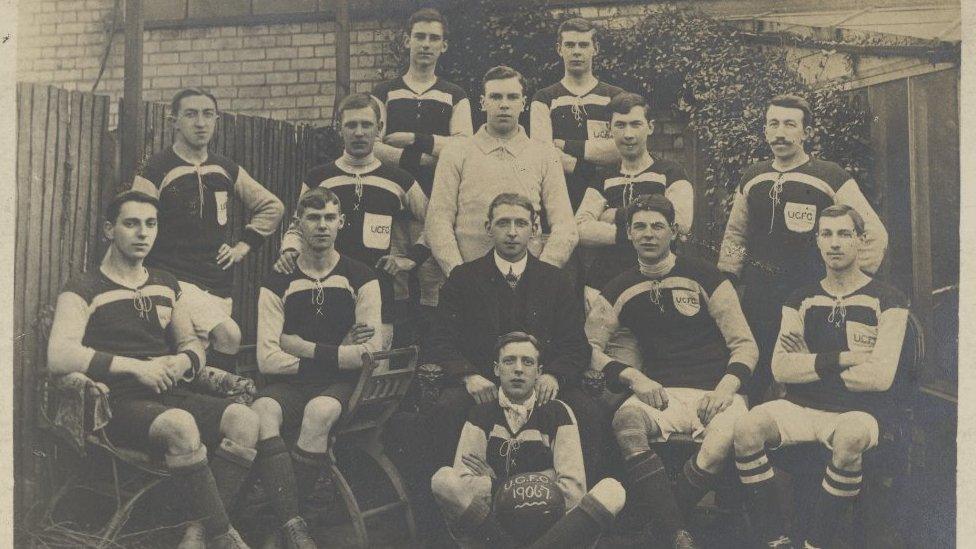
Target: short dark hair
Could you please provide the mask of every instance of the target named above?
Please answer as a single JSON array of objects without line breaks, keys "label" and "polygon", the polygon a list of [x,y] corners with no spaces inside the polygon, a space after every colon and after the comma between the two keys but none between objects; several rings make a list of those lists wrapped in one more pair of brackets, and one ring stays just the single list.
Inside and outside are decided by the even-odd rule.
[{"label": "short dark hair", "polygon": [[372,108],[375,114],[377,123],[381,122],[381,112],[380,107],[376,100],[372,98],[369,94],[363,93],[354,93],[343,98],[339,105],[336,119],[341,121],[345,111],[349,110],[367,108]]},{"label": "short dark hair", "polygon": [[486,82],[494,80],[503,80],[513,78],[517,79],[522,89],[522,93],[525,94],[526,88],[526,83],[522,74],[516,70],[508,66],[500,65],[489,69],[485,74],[482,80],[482,93],[484,93],[486,88]]},{"label": "short dark hair", "polygon": [[341,202],[337,195],[330,189],[326,187],[320,186],[308,190],[303,193],[300,198],[296,210],[296,217],[301,217],[307,208],[318,209],[324,209],[327,204],[332,203],[337,205],[341,212]]},{"label": "short dark hair", "polygon": [[675,218],[675,212],[673,203],[666,197],[660,194],[650,194],[646,195],[641,195],[630,204],[627,209],[627,226],[629,227],[635,214],[641,211],[646,211],[657,212],[663,215],[669,225],[673,225]]},{"label": "short dark hair", "polygon": [[412,33],[413,26],[419,22],[433,22],[440,23],[443,29],[444,37],[446,39],[449,31],[446,19],[439,11],[433,8],[422,8],[412,14],[408,20],[406,29],[408,34]]},{"label": "short dark hair", "polygon": [[558,28],[557,37],[557,42],[561,43],[562,39],[562,34],[567,31],[584,32],[592,32],[593,42],[596,43],[597,35],[597,26],[591,21],[581,17],[573,17],[562,22]]},{"label": "short dark hair", "polygon": [[639,94],[628,92],[623,92],[614,96],[608,104],[608,109],[611,113],[611,119],[613,113],[628,115],[634,107],[642,107],[644,111],[645,119],[650,120],[648,109],[648,104],[645,98]]},{"label": "short dark hair", "polygon": [[787,108],[800,109],[803,113],[802,123],[804,128],[813,125],[813,115],[810,103],[805,99],[797,95],[791,94],[781,94],[773,97],[769,102],[766,110],[768,111],[769,107],[776,106]]},{"label": "short dark hair", "polygon": [[139,202],[153,205],[158,211],[159,207],[159,202],[157,198],[143,192],[135,190],[127,190],[115,195],[106,207],[105,213],[105,217],[107,221],[114,224],[117,220],[122,206],[128,202]]},{"label": "short dark hair", "polygon": [[494,210],[501,205],[506,205],[519,206],[529,211],[531,223],[535,223],[537,215],[532,203],[527,197],[516,193],[501,193],[495,197],[489,205],[488,216],[489,224],[493,219]]},{"label": "short dark hair", "polygon": [[865,224],[862,216],[851,206],[844,204],[835,204],[822,210],[818,219],[818,229],[820,220],[825,217],[841,217],[846,215],[852,219],[856,234],[863,235],[865,231]]},{"label": "short dark hair", "polygon": [[497,338],[495,346],[495,357],[496,361],[501,350],[508,344],[522,342],[528,342],[532,344],[541,355],[542,350],[541,345],[536,337],[526,332],[520,331],[513,331],[502,335]]},{"label": "short dark hair", "polygon": [[170,116],[176,117],[179,113],[181,101],[185,98],[196,96],[203,96],[207,97],[213,101],[216,110],[218,107],[218,102],[215,96],[209,91],[200,87],[192,87],[179,90],[172,98],[170,106]]}]

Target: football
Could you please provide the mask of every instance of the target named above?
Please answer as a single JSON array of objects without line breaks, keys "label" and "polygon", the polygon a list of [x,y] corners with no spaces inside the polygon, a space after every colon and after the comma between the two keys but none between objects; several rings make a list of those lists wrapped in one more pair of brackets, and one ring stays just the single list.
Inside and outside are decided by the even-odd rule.
[{"label": "football", "polygon": [[500,527],[515,540],[526,545],[536,540],[557,522],[565,513],[565,502],[562,492],[548,476],[538,473],[523,473],[514,476],[505,481],[496,492],[493,505],[494,513]]}]

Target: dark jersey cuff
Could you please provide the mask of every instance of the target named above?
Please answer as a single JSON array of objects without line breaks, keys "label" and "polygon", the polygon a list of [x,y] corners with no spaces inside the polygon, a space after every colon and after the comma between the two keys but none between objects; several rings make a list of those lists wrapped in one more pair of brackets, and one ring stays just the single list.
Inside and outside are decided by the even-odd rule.
[{"label": "dark jersey cuff", "polygon": [[433,135],[429,134],[415,133],[415,138],[413,146],[422,153],[431,154],[433,153],[434,143],[434,139]]},{"label": "dark jersey cuff", "polygon": [[187,355],[190,361],[191,365],[191,369],[192,377],[190,378],[195,377],[200,370],[201,367],[200,360],[197,354],[189,350],[185,350],[178,353]]},{"label": "dark jersey cuff", "polygon": [[110,376],[110,366],[115,357],[114,355],[100,351],[96,351],[93,356],[86,371],[86,375],[94,381],[101,382],[107,381]]},{"label": "dark jersey cuff", "polygon": [[603,371],[607,389],[614,393],[624,393],[628,388],[619,377],[620,373],[630,366],[617,361],[611,361],[604,366]]},{"label": "dark jersey cuff", "polygon": [[752,372],[745,364],[738,362],[731,362],[727,368],[727,373],[736,376],[740,381],[740,387],[745,387],[747,381],[751,378]]},{"label": "dark jersey cuff", "polygon": [[832,352],[830,353],[818,353],[815,358],[814,368],[816,372],[821,379],[825,379],[831,376],[839,374],[844,368],[841,367],[839,363],[839,352]]},{"label": "dark jersey cuff", "polygon": [[403,148],[398,165],[403,169],[412,174],[417,174],[420,168],[420,163],[423,151],[413,146]]},{"label": "dark jersey cuff", "polygon": [[252,251],[260,247],[264,242],[265,238],[259,233],[249,228],[245,228],[242,235],[242,240],[250,246]]},{"label": "dark jersey cuff", "polygon": [[585,141],[577,140],[566,140],[563,151],[579,160],[583,160],[585,153]]},{"label": "dark jersey cuff", "polygon": [[419,266],[429,259],[431,255],[431,250],[426,246],[422,244],[414,244],[407,252],[405,255]]}]

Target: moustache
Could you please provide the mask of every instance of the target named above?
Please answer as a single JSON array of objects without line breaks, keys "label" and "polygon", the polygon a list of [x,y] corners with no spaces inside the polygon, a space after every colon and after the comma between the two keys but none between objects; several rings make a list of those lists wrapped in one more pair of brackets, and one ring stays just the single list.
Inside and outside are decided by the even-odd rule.
[{"label": "moustache", "polygon": [[774,141],[768,143],[771,145],[789,145],[793,143],[790,141],[781,140],[778,140]]}]

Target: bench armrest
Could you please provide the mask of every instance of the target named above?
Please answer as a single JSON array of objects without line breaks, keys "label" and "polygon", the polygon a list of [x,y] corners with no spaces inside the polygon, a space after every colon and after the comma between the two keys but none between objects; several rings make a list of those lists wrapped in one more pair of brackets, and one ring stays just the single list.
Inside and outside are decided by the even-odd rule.
[{"label": "bench armrest", "polygon": [[107,425],[112,416],[108,400],[109,389],[105,384],[94,381],[83,373],[75,372],[65,375],[49,376],[45,382],[44,409],[45,419],[56,435],[69,444],[81,455],[85,456],[86,440],[89,435],[99,431]]}]

